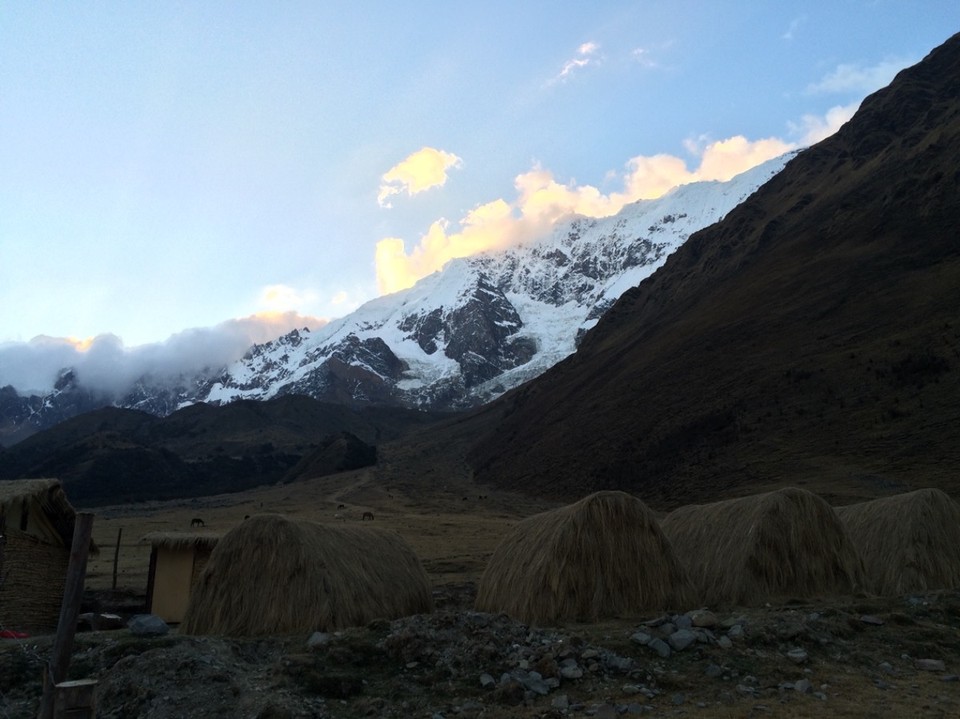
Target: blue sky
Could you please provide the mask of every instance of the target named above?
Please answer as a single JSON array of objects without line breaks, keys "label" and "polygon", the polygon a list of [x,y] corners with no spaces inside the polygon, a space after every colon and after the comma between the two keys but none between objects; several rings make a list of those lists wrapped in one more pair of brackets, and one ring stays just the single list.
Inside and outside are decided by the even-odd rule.
[{"label": "blue sky", "polygon": [[570,211],[601,215],[679,182],[723,177],[783,150],[813,142],[848,117],[864,97],[960,29],[960,4],[953,2],[604,2],[582,3],[213,2],[46,3],[14,0],[0,4],[0,385],[12,381],[15,362],[55,347],[60,354],[87,350],[98,335],[116,352],[144,352],[143,347],[228,332],[238,346],[294,326],[344,314],[379,293],[399,289],[455,256],[534,237]]}]

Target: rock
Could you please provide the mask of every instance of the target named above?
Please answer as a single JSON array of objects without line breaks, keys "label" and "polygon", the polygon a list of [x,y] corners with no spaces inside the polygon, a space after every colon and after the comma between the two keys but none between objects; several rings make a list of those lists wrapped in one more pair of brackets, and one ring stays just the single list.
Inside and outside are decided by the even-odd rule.
[{"label": "rock", "polygon": [[604,704],[596,707],[596,709],[593,715],[595,719],[617,719],[618,715],[617,708],[611,704]]},{"label": "rock", "polygon": [[540,696],[546,696],[550,691],[549,687],[537,673],[530,673],[522,682],[523,686],[528,690]]},{"label": "rock", "polygon": [[941,676],[941,681],[946,682],[956,682],[960,681],[960,676],[953,674],[948,675]]},{"label": "rock", "polygon": [[688,615],[679,615],[673,618],[673,623],[676,629],[691,629],[693,626],[692,618]]},{"label": "rock", "polygon": [[731,640],[728,636],[724,635],[717,638],[717,645],[724,649],[730,649],[733,645]]},{"label": "rock", "polygon": [[742,624],[735,624],[728,630],[727,635],[730,639],[736,639],[743,638],[744,634],[744,628]]},{"label": "rock", "polygon": [[890,674],[894,672],[894,667],[888,662],[884,661],[879,664],[878,668],[887,673]]},{"label": "rock", "polygon": [[859,618],[862,623],[874,626],[882,626],[884,623],[884,621],[878,617],[871,615],[863,615]]},{"label": "rock", "polygon": [[793,687],[796,692],[805,694],[812,692],[812,685],[810,681],[806,679],[802,679],[797,681],[793,685]]},{"label": "rock", "polygon": [[645,632],[639,631],[630,636],[632,642],[639,644],[643,646],[647,646],[653,638],[653,636]]},{"label": "rock", "polygon": [[574,663],[572,666],[565,666],[561,665],[560,670],[560,674],[563,679],[572,680],[581,678],[583,675],[583,670]]},{"label": "rock", "polygon": [[317,631],[310,636],[307,641],[307,648],[313,649],[326,644],[331,640],[332,636],[331,634]]},{"label": "rock", "polygon": [[719,677],[723,674],[722,668],[718,665],[713,663],[709,663],[706,668],[704,672],[705,676],[709,678],[714,679]]},{"label": "rock", "polygon": [[682,651],[697,641],[697,635],[688,629],[680,629],[669,636],[668,641],[673,650],[678,651]]},{"label": "rock", "polygon": [[915,663],[917,669],[934,672],[943,672],[946,668],[943,660],[929,659],[917,659]]},{"label": "rock", "polygon": [[480,681],[481,688],[486,689],[491,688],[496,685],[496,681],[493,676],[487,673],[485,673],[480,676],[479,682]]},{"label": "rock", "polygon": [[813,692],[813,696],[825,702],[828,698],[826,694],[827,693],[821,692],[823,691]]},{"label": "rock", "polygon": [[551,706],[556,709],[567,709],[570,704],[568,696],[566,694],[562,694],[554,697],[551,702]]},{"label": "rock", "polygon": [[718,618],[713,612],[706,610],[696,610],[689,615],[693,626],[700,628],[710,629],[718,625]]},{"label": "rock", "polygon": [[493,694],[493,700],[500,704],[511,706],[516,706],[522,703],[525,697],[525,690],[522,684],[518,681],[512,679],[498,685]]},{"label": "rock", "polygon": [[679,693],[673,695],[671,699],[672,703],[678,706],[684,704],[686,701],[686,697],[683,693]]},{"label": "rock", "polygon": [[167,634],[169,630],[169,626],[158,616],[151,614],[141,614],[133,616],[128,622],[127,626],[131,633],[137,636],[159,636]]},{"label": "rock", "polygon": [[665,642],[658,638],[653,638],[646,646],[659,654],[663,658],[667,658],[670,656],[671,652],[670,646]]},{"label": "rock", "polygon": [[792,662],[796,664],[801,664],[807,661],[808,655],[804,648],[793,648],[786,652],[786,657]]}]

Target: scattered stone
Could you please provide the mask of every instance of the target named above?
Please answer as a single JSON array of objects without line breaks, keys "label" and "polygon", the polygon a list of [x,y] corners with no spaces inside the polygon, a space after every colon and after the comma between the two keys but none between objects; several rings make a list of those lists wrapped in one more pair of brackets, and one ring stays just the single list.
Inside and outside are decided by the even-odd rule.
[{"label": "scattered stone", "polygon": [[808,655],[804,649],[799,647],[791,649],[786,653],[786,657],[792,662],[799,665],[807,661]]},{"label": "scattered stone", "polygon": [[570,706],[569,697],[565,694],[561,694],[554,697],[551,702],[551,706],[556,709],[566,709]]},{"label": "scattered stone", "polygon": [[813,696],[823,701],[827,701],[828,697],[827,697],[826,693],[818,691],[813,693]]},{"label": "scattered stone", "polygon": [[688,615],[679,615],[674,617],[672,621],[676,629],[680,630],[685,629],[690,629],[693,627],[693,623],[692,618]]},{"label": "scattered stone", "polygon": [[718,625],[718,618],[713,612],[706,610],[696,610],[690,614],[691,623],[694,627],[710,629]]},{"label": "scattered stone", "polygon": [[733,645],[731,640],[728,636],[724,635],[717,638],[717,645],[724,649],[730,649]]},{"label": "scattered stone", "polygon": [[943,672],[946,668],[943,660],[929,659],[917,659],[915,663],[916,667],[921,670],[935,672]]},{"label": "scattered stone", "polygon": [[946,682],[956,682],[960,681],[960,676],[953,674],[948,675],[941,676],[941,681]]},{"label": "scattered stone", "polygon": [[722,668],[718,665],[713,663],[709,663],[706,668],[704,673],[706,677],[713,679],[717,678],[721,676],[723,672]]},{"label": "scattered stone", "polygon": [[485,673],[480,676],[479,682],[480,681],[481,688],[485,689],[489,689],[496,685],[496,681],[493,676],[487,673]]},{"label": "scattered stone", "polygon": [[634,684],[624,684],[621,689],[624,694],[631,695],[637,694],[641,692],[642,688],[641,686]]},{"label": "scattered stone", "polygon": [[499,684],[493,693],[493,698],[497,703],[510,706],[516,706],[522,703],[525,698],[525,689],[519,681],[513,680]]},{"label": "scattered stone", "polygon": [[736,639],[743,638],[744,634],[744,628],[742,624],[735,624],[728,630],[727,635],[730,639]]},{"label": "scattered stone", "polygon": [[663,658],[667,658],[670,656],[671,652],[670,646],[665,642],[658,638],[653,638],[646,646],[659,654]]},{"label": "scattered stone", "polygon": [[684,704],[686,701],[686,697],[683,693],[673,694],[672,703],[678,706]]},{"label": "scattered stone", "polygon": [[884,661],[877,666],[883,671],[891,675],[894,671],[894,667],[888,662]]},{"label": "scattered stone", "polygon": [[874,626],[882,626],[885,621],[880,618],[873,615],[863,615],[859,618],[862,623]]},{"label": "scattered stone", "polygon": [[643,646],[647,646],[653,638],[653,636],[645,632],[639,631],[630,636],[632,642],[639,644]]},{"label": "scattered stone", "polygon": [[678,651],[682,651],[697,641],[697,635],[688,629],[680,629],[669,636],[668,641],[673,650]]},{"label": "scattered stone", "polygon": [[571,680],[580,679],[583,675],[583,671],[575,662],[571,665],[565,666],[562,664],[560,668],[560,674],[563,679]]},{"label": "scattered stone", "polygon": [[326,644],[331,640],[332,636],[331,634],[317,631],[310,636],[307,641],[307,646],[310,650]]},{"label": "scattered stone", "polygon": [[597,705],[593,712],[594,719],[617,719],[618,713],[617,708],[613,705],[609,704]]},{"label": "scattered stone", "polygon": [[128,621],[127,626],[131,633],[137,636],[160,636],[168,633],[169,627],[166,622],[156,615],[150,614],[135,615]]},{"label": "scattered stone", "polygon": [[793,688],[796,692],[804,694],[812,692],[812,685],[810,681],[806,679],[802,679],[797,681],[793,684]]}]

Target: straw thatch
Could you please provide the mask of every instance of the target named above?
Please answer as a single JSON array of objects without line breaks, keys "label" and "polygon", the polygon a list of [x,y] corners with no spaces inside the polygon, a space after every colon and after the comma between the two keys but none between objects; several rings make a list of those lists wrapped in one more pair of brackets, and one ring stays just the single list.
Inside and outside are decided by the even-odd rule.
[{"label": "straw thatch", "polygon": [[908,493],[837,508],[837,512],[864,561],[871,591],[881,595],[895,596],[914,591],[960,588],[960,506],[941,490],[923,489]]},{"label": "straw thatch", "polygon": [[626,493],[606,491],[595,493],[571,505],[537,515],[520,522],[495,550],[480,581],[476,606],[479,611],[504,612],[527,623],[546,624],[567,621],[587,622],[606,617],[613,617],[687,606],[691,597],[686,576],[651,512],[640,500]]},{"label": "straw thatch", "polygon": [[160,549],[181,550],[190,548],[202,551],[212,551],[222,535],[214,532],[185,532],[157,531],[149,533],[142,538],[141,542],[149,542],[153,548]]},{"label": "straw thatch", "polygon": [[763,494],[705,505],[690,505],[675,510],[661,522],[662,528],[688,572],[701,604],[755,605],[775,600],[856,593],[864,588],[865,578],[862,561],[834,510],[821,498],[805,490],[788,488]]},{"label": "straw thatch", "polygon": [[186,634],[217,634],[233,636],[257,636],[333,630],[365,624],[375,618],[395,618],[432,610],[431,590],[425,571],[412,549],[396,532],[370,527],[328,526],[271,515],[258,515],[248,519],[220,538],[193,592],[180,631]]},{"label": "straw thatch", "polygon": [[[21,479],[0,481],[0,584],[0,628],[42,632],[53,631],[57,626],[72,542],[76,515],[58,479]],[[99,550],[91,540],[89,551],[94,554]]]}]

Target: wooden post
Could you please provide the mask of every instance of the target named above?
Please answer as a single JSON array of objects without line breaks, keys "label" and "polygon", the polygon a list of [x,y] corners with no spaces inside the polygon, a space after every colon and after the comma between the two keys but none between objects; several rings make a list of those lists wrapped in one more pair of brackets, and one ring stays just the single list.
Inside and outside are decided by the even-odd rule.
[{"label": "wooden post", "polygon": [[112,590],[116,590],[117,586],[118,562],[121,542],[122,528],[121,526],[118,530],[113,566],[112,583]]},{"label": "wooden post", "polygon": [[66,678],[81,603],[94,516],[92,513],[81,512],[76,515],[75,524],[61,610],[51,658],[44,675],[44,684],[39,719],[52,719],[54,710],[55,686]]}]

